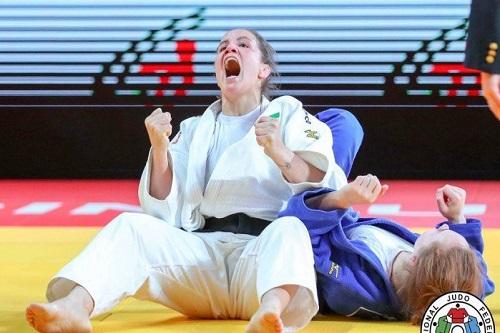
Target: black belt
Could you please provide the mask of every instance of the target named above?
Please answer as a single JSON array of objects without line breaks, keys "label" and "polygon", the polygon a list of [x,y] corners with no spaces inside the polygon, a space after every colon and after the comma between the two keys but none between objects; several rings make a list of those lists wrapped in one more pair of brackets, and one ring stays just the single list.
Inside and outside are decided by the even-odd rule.
[{"label": "black belt", "polygon": [[205,219],[205,224],[204,228],[197,231],[202,232],[207,232],[220,231],[231,232],[241,234],[246,234],[258,236],[272,221],[265,220],[248,216],[248,215],[241,213],[237,213],[221,218],[210,217]]}]

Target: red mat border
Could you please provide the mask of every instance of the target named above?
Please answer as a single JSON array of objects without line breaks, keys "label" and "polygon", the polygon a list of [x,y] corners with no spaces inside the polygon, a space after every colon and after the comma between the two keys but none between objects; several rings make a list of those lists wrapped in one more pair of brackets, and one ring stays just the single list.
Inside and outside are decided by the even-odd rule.
[{"label": "red mat border", "polygon": [[[54,226],[61,227],[84,226],[92,227],[105,225],[121,212],[120,205],[127,205],[138,206],[137,192],[138,180],[0,180],[0,226],[21,226],[25,227],[40,226]],[[392,180],[383,182],[389,184],[390,188],[386,195],[377,202],[377,204],[395,204],[400,205],[395,214],[381,215],[412,227],[430,227],[442,220],[437,211],[434,194],[435,189],[447,183],[463,187],[467,190],[467,203],[485,205],[485,212],[471,217],[481,218],[485,227],[496,228],[500,219],[500,181],[396,181]],[[43,214],[23,214],[22,208],[35,202],[47,202],[60,203],[60,207],[54,209]],[[104,206],[108,205],[109,210],[93,215],[79,215],[77,209],[89,203],[93,203]],[[369,205],[355,207],[361,212],[362,216],[368,216]]]}]

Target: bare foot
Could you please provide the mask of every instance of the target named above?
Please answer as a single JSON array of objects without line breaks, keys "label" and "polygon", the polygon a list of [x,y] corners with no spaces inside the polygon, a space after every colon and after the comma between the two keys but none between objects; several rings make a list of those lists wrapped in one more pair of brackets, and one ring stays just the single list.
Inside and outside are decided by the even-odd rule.
[{"label": "bare foot", "polygon": [[264,309],[259,309],[252,317],[244,333],[284,333],[284,326],[279,314],[277,312]]},{"label": "bare foot", "polygon": [[36,303],[29,305],[26,311],[26,319],[33,328],[39,332],[44,333],[88,333],[92,332],[92,329],[88,314],[84,310],[76,308],[70,308],[62,306],[57,302],[44,304]]}]

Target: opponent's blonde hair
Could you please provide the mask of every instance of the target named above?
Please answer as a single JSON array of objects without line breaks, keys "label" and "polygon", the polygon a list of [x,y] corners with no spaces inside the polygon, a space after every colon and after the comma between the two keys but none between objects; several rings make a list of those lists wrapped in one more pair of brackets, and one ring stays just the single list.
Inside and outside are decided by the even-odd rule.
[{"label": "opponent's blonde hair", "polygon": [[479,261],[473,249],[460,247],[454,247],[444,250],[440,249],[438,243],[433,243],[419,255],[414,266],[408,267],[409,275],[404,285],[395,291],[404,305],[404,315],[409,319],[412,324],[419,324],[426,310],[436,298],[448,292],[455,291],[461,291],[470,293],[480,298],[483,289],[482,282],[482,273]]}]

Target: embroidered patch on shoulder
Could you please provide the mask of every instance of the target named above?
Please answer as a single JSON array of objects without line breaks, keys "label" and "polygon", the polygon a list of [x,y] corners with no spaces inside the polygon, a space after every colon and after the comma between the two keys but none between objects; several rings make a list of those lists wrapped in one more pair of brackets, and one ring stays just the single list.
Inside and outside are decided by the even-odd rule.
[{"label": "embroidered patch on shoulder", "polygon": [[319,135],[317,131],[314,131],[309,129],[304,131],[306,133],[306,137],[311,138],[317,140],[319,139]]}]

